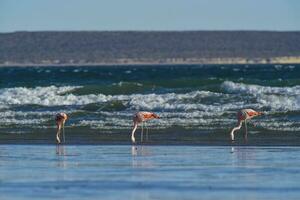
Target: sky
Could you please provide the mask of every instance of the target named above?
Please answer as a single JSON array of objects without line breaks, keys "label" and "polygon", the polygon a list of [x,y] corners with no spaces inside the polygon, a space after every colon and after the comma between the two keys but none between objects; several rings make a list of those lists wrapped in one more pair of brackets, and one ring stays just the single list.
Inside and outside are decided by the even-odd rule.
[{"label": "sky", "polygon": [[100,31],[115,30],[177,30],[181,31],[188,30],[274,30],[281,31],[300,30],[300,0],[0,0],[0,32],[29,31],[36,31],[65,30],[69,31],[76,30],[96,30]]}]

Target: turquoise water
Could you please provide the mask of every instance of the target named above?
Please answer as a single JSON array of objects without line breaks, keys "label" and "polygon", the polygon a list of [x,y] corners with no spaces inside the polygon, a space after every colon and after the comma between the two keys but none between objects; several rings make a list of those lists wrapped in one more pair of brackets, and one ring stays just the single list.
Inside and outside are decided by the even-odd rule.
[{"label": "turquoise water", "polygon": [[213,199],[299,199],[300,191],[299,181],[300,177],[300,147],[253,147],[191,146],[160,146],[96,145],[62,146],[58,149],[53,145],[0,145],[0,199],[8,200],[13,199],[108,199]]},{"label": "turquoise water", "polygon": [[0,134],[9,134],[11,139],[23,134],[36,133],[34,137],[39,138],[39,134],[49,132],[53,133],[55,127],[53,117],[56,112],[67,112],[71,118],[67,121],[66,129],[82,133],[89,131],[99,134],[114,133],[128,134],[132,128],[132,117],[135,112],[145,110],[155,112],[161,116],[161,120],[153,120],[148,125],[153,131],[168,132],[172,130],[179,130],[183,133],[191,130],[199,134],[206,133],[227,133],[236,123],[236,113],[238,109],[249,108],[264,111],[266,115],[252,120],[249,124],[250,134],[263,133],[272,133],[279,134],[292,133],[297,134],[300,130],[300,65],[292,64],[288,65],[188,65],[166,66],[115,66],[77,67],[18,67],[0,68]]}]

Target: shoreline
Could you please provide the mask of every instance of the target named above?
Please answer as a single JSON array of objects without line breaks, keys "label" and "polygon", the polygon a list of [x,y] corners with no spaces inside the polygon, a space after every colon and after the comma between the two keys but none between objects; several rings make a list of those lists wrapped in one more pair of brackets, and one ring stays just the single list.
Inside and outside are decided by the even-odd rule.
[{"label": "shoreline", "polygon": [[89,67],[102,66],[106,67],[117,66],[141,66],[139,65],[147,66],[151,66],[155,65],[159,66],[178,65],[178,66],[183,65],[252,65],[285,64],[300,64],[300,56],[295,56],[291,57],[284,57],[262,58],[254,58],[250,59],[246,58],[187,58],[189,59],[176,58],[164,59],[163,61],[159,60],[143,59],[120,59],[115,61],[109,62],[103,62],[81,63],[53,63],[49,61],[45,62],[37,63],[19,63],[9,62],[1,63],[0,67],[60,67]]},{"label": "shoreline", "polygon": [[[238,134],[234,143],[231,142],[227,131],[205,132],[207,131],[187,131],[181,130],[167,131],[159,130],[149,134],[149,141],[141,143],[139,134],[136,135],[136,143],[132,144],[130,138],[130,131],[120,131],[113,133],[107,133],[89,130],[74,130],[70,129],[66,134],[66,143],[61,145],[135,145],[133,146],[150,145],[157,146],[161,145],[180,146],[295,146],[299,147],[300,145],[299,135],[295,132],[272,132],[268,131],[250,134],[246,144],[243,138],[243,134]],[[47,130],[38,130],[30,132],[31,133],[16,134],[0,132],[0,145],[55,145],[55,130],[51,129]]]}]

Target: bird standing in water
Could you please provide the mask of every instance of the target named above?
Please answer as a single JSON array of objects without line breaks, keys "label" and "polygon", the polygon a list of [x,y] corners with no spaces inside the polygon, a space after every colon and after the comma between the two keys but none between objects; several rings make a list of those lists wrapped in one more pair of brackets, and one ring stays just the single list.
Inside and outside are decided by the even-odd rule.
[{"label": "bird standing in water", "polygon": [[67,114],[65,113],[57,113],[55,117],[56,126],[57,126],[56,140],[59,145],[61,142],[60,136],[61,130],[62,128],[63,130],[63,132],[62,137],[64,143],[65,141],[64,125],[65,123],[68,118]]},{"label": "bird standing in water", "polygon": [[[131,135],[131,139],[134,144],[135,142],[135,138],[134,134],[136,130],[139,123],[142,123],[141,142],[142,140],[143,142],[143,123],[149,120],[153,119],[157,119],[160,118],[157,114],[150,112],[146,112],[142,111],[144,112],[138,112],[134,115],[133,120],[133,125],[134,125]],[[148,136],[148,130],[147,132],[147,138]]]},{"label": "bird standing in water", "polygon": [[245,124],[245,131],[244,138],[246,142],[248,138],[247,135],[247,120],[253,119],[251,118],[264,114],[261,112],[259,112],[252,109],[242,109],[237,113],[238,125],[231,130],[230,135],[231,141],[234,141],[234,132],[237,130],[241,129],[243,121]]}]

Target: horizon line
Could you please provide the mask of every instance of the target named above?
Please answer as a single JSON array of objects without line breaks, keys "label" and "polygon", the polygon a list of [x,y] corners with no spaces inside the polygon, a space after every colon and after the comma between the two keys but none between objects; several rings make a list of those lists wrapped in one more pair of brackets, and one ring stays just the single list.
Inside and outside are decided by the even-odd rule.
[{"label": "horizon line", "polygon": [[279,30],[259,29],[200,29],[174,30],[158,30],[160,29],[154,30],[108,30],[94,30],[90,29],[92,30],[26,30],[6,31],[0,31],[1,35],[3,32],[4,34],[13,33],[32,32],[300,32],[300,30]]}]

